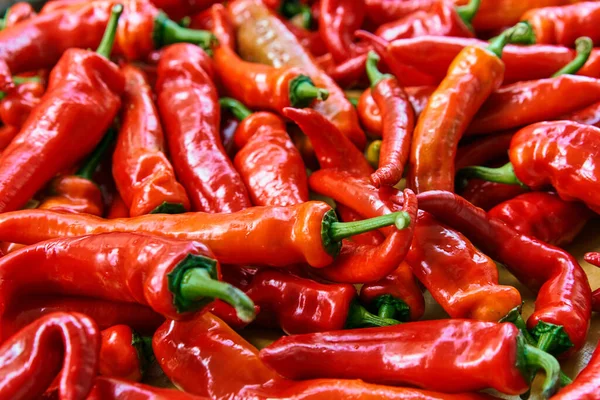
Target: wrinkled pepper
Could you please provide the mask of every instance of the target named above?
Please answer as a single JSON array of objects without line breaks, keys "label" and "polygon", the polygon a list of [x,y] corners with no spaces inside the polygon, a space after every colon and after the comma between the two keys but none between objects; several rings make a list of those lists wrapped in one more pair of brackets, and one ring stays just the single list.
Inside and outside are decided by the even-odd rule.
[{"label": "wrinkled pepper", "polygon": [[230,213],[250,207],[251,203],[244,183],[225,152],[219,133],[220,113],[217,90],[214,84],[214,65],[209,56],[199,47],[188,44],[178,44],[170,46],[163,51],[158,67],[158,80],[156,86],[158,108],[165,130],[170,155],[178,178],[185,187],[194,210],[221,213]]},{"label": "wrinkled pepper", "polygon": [[144,339],[135,332],[128,325],[116,325],[102,331],[101,336],[100,358],[99,365],[99,374],[104,376],[125,379],[129,381],[140,381],[148,365],[152,360],[152,351],[150,343],[145,343]]},{"label": "wrinkled pepper", "polygon": [[189,200],[184,188],[177,180],[172,165],[165,155],[163,132],[160,119],[153,98],[153,94],[144,73],[133,65],[128,64],[121,68],[126,80],[126,84],[120,121],[120,127],[115,150],[112,159],[112,174],[120,196],[128,207],[130,217],[151,213],[174,213],[190,211]]}]

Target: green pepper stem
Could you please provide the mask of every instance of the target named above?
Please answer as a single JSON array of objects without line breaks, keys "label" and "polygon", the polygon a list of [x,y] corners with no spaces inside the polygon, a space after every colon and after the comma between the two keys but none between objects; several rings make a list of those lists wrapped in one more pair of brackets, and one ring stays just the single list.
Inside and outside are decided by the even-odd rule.
[{"label": "green pepper stem", "polygon": [[379,165],[379,161],[382,142],[381,140],[375,140],[369,144],[365,153],[365,157],[371,166],[376,169]]},{"label": "green pepper stem", "polygon": [[239,319],[245,322],[251,321],[255,317],[254,304],[252,301],[244,292],[228,283],[212,279],[208,271],[200,268],[194,268],[186,271],[183,276],[180,287],[180,294],[185,300],[192,301],[208,297],[221,299],[231,305],[235,308]]},{"label": "green pepper stem", "polygon": [[173,203],[164,201],[148,214],[177,214],[184,213],[187,211],[182,203]]},{"label": "green pepper stem", "polygon": [[459,179],[464,179],[475,178],[493,182],[516,185],[527,187],[516,177],[513,166],[510,162],[501,167],[493,168],[478,166],[471,166],[463,168],[458,172]]},{"label": "green pepper stem", "polygon": [[310,7],[295,0],[284,0],[282,3],[279,11],[285,18],[290,19],[300,14],[302,18],[302,27],[305,29],[310,29],[313,23],[312,13]]},{"label": "green pepper stem", "polygon": [[381,73],[377,67],[377,65],[380,60],[380,56],[375,52],[371,50],[369,51],[366,63],[366,72],[368,77],[370,81],[371,87],[375,87],[379,82],[385,79],[393,78],[393,75],[389,74],[385,74]]},{"label": "green pepper stem", "polygon": [[559,377],[560,383],[560,387],[564,387],[572,383],[574,381],[561,370],[560,373]]},{"label": "green pepper stem", "polygon": [[239,101],[232,98],[227,97],[219,98],[219,103],[222,108],[226,109],[232,113],[238,120],[242,121],[251,115],[252,111]]},{"label": "green pepper stem", "polygon": [[183,42],[195,44],[207,51],[211,49],[214,45],[218,44],[218,40],[214,34],[208,31],[202,30],[196,30],[183,27],[167,17],[164,13],[159,13],[154,22],[154,28],[153,37],[155,46],[159,48],[166,45]]},{"label": "green pepper stem", "polygon": [[358,100],[359,102],[358,98],[354,97],[347,97],[348,101],[356,108],[358,105]]},{"label": "green pepper stem", "polygon": [[123,11],[123,6],[120,4],[115,4],[112,8],[111,15],[105,30],[104,34],[96,52],[101,55],[108,59],[110,56],[113,46],[116,34],[119,19]]},{"label": "green pepper stem", "polygon": [[353,301],[350,306],[345,327],[348,328],[356,328],[369,326],[376,327],[389,326],[399,324],[401,322],[394,319],[380,317],[371,313],[355,301]]},{"label": "green pepper stem", "polygon": [[474,18],[476,14],[479,9],[481,2],[481,0],[470,0],[469,3],[463,6],[459,6],[455,8],[456,11],[459,16],[467,26],[471,27],[471,22]]},{"label": "green pepper stem", "polygon": [[329,96],[328,90],[322,88],[316,87],[310,78],[305,75],[300,75],[290,81],[289,86],[289,96],[291,107],[300,108],[308,107],[315,100],[326,100]]},{"label": "green pepper stem", "polygon": [[405,301],[399,298],[393,296],[389,294],[384,294],[377,297],[374,302],[373,305],[378,308],[377,315],[382,318],[393,318],[400,321],[408,321],[410,318],[410,308]]},{"label": "green pepper stem", "polygon": [[560,373],[560,365],[556,359],[551,355],[535,347],[525,343],[523,343],[520,350],[521,350],[525,368],[529,371],[533,371],[534,372],[540,369],[544,370],[546,376],[544,381],[542,397],[547,399],[557,391],[560,381],[559,382]]},{"label": "green pepper stem", "polygon": [[101,161],[114,140],[116,136],[116,128],[109,128],[109,129],[100,142],[93,151],[89,158],[87,159],[77,172],[76,175],[85,179],[92,181],[93,176],[98,166]]},{"label": "green pepper stem", "polygon": [[575,42],[577,55],[573,60],[551,76],[553,77],[557,77],[561,75],[568,74],[575,74],[584,66],[588,59],[594,46],[592,39],[588,37],[579,37]]},{"label": "green pepper stem", "polygon": [[139,335],[137,332],[133,331],[132,334],[132,345],[136,351],[138,358],[140,366],[140,372],[143,377],[148,368],[154,360],[155,356],[153,352],[152,343],[152,338]]},{"label": "green pepper stem", "polygon": [[510,43],[532,44],[535,43],[535,36],[531,25],[527,22],[519,22],[514,26],[506,30],[498,36],[491,39],[487,49],[495,54],[500,58],[502,57],[502,53],[505,46]]},{"label": "green pepper stem", "polygon": [[498,322],[503,323],[513,323],[519,330],[522,333],[528,344],[535,346],[537,343],[536,339],[533,337],[527,329],[526,324],[521,314],[521,306],[518,306],[509,311],[509,313]]},{"label": "green pepper stem", "polygon": [[401,211],[360,221],[348,222],[331,222],[328,233],[329,238],[333,241],[338,242],[345,238],[392,225],[395,225],[397,229],[402,230],[409,226],[411,219],[408,213]]}]

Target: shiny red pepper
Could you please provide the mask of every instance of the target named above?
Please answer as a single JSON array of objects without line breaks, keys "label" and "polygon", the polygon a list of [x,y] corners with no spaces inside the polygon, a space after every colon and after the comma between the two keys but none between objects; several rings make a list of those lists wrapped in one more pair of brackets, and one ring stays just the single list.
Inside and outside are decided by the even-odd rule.
[{"label": "shiny red pepper", "polygon": [[173,213],[190,211],[189,200],[184,188],[176,179],[172,165],[165,155],[163,131],[150,86],[142,71],[132,65],[126,65],[121,68],[126,80],[125,90],[117,144],[112,159],[112,172],[119,194],[128,207],[130,216],[164,212]]},{"label": "shiny red pepper", "polygon": [[453,193],[441,191],[432,191],[418,195],[419,207],[432,214],[441,221],[462,232],[479,248],[491,257],[505,265],[511,273],[532,290],[538,292],[534,312],[526,323],[542,350],[568,354],[581,348],[585,341],[591,315],[591,291],[586,274],[574,258],[569,253],[531,237],[521,234],[501,221],[488,217],[484,211],[475,207]]},{"label": "shiny red pepper", "polygon": [[126,218],[130,217],[128,208],[118,193],[113,193],[113,198],[111,202],[107,213],[106,214],[106,218],[109,219],[122,218]]},{"label": "shiny red pepper", "polygon": [[0,398],[15,400],[39,398],[52,383],[55,377],[59,375],[58,391],[61,399],[84,399],[91,389],[98,370],[98,358],[100,343],[100,335],[95,323],[84,315],[75,313],[53,313],[39,319],[27,326],[0,345]]},{"label": "shiny red pepper", "polygon": [[474,205],[487,211],[488,211],[499,204],[512,199],[521,194],[528,192],[528,189],[518,185],[506,184],[477,179],[472,179],[467,182],[465,187],[458,191],[461,196]]},{"label": "shiny red pepper", "polygon": [[[28,79],[22,83],[17,85],[16,89],[5,95],[0,102],[0,119],[6,125],[10,125],[20,129],[35,107],[40,103],[41,99],[45,92],[45,87],[41,78],[38,77],[34,78],[24,78]],[[12,79],[18,84],[17,77]]]},{"label": "shiny red pepper", "polygon": [[551,399],[555,400],[586,399],[592,399],[597,398],[600,386],[600,346],[597,344],[594,352],[587,365],[578,375],[573,381],[573,382],[562,389]]},{"label": "shiny red pepper", "polygon": [[536,37],[536,43],[551,44],[559,44],[569,47],[573,46],[576,39],[582,36],[588,36],[596,43],[600,42],[600,4],[593,1],[586,1],[576,4],[568,5],[556,4],[559,6],[553,7],[537,7],[526,12],[521,16],[521,20],[529,22],[533,27]]},{"label": "shiny red pepper", "polygon": [[214,62],[221,82],[229,94],[251,108],[265,109],[280,112],[286,107],[307,107],[316,99],[325,100],[329,92],[315,87],[310,79],[301,69],[293,67],[283,67],[277,68],[267,65],[244,61],[235,52],[235,38],[232,31],[233,30],[223,5],[214,5],[211,11],[216,36],[219,41],[219,46],[214,49]]},{"label": "shiny red pepper", "polygon": [[159,9],[164,11],[170,17],[176,20],[199,13],[209,8],[209,7],[218,2],[215,0],[151,0],[152,3]]},{"label": "shiny red pepper", "polygon": [[[600,253],[596,252],[589,253],[585,253],[584,260],[589,263],[598,267],[600,267]],[[592,309],[597,312],[600,312],[600,288],[595,290],[592,294]]]},{"label": "shiny red pepper", "polygon": [[[375,31],[376,35],[388,41],[405,38],[424,36],[475,37],[470,22],[475,16],[480,4],[481,0],[471,0],[468,6],[460,7],[456,7],[449,2],[441,1],[434,2],[430,7],[407,15],[401,18],[382,25]],[[384,13],[389,14],[388,9]]]},{"label": "shiny red pepper", "polygon": [[210,400],[206,397],[201,397],[186,393],[176,389],[166,389],[121,379],[102,377],[97,377],[94,382],[94,386],[86,399],[89,400],[184,400]]},{"label": "shiny red pepper", "polygon": [[544,242],[558,246],[563,246],[571,243],[587,222],[592,216],[592,212],[580,203],[561,200],[556,194],[545,192],[532,192],[522,194],[496,206],[488,212],[488,216],[502,221],[522,234],[536,238]]},{"label": "shiny red pepper", "polygon": [[319,31],[321,37],[332,56],[336,64],[366,52],[367,48],[358,44],[354,43],[354,32],[361,27],[365,14],[365,5],[364,1],[347,0],[320,0]]},{"label": "shiny red pepper", "polygon": [[[117,66],[105,58],[110,51],[119,13],[114,13],[107,30],[105,38],[99,48],[99,53],[76,49],[67,50],[51,73],[47,91],[39,105],[34,109],[19,133],[3,152],[0,161],[0,213],[21,208],[31,197],[59,172],[71,167],[83,158],[98,144],[117,113],[121,104],[120,96],[124,88],[124,78]],[[81,124],[82,119],[90,124]]]},{"label": "shiny red pepper", "polygon": [[[23,293],[46,295],[86,296],[111,301],[137,303],[151,307],[154,311],[174,319],[190,317],[192,313],[206,307],[215,296],[234,304],[241,318],[250,320],[253,316],[253,303],[240,291],[225,283],[217,281],[220,275],[218,262],[214,260],[208,248],[197,242],[177,240],[136,234],[113,233],[65,239],[57,239],[27,247],[0,258],[0,313],[4,313]],[[30,266],[26,269],[22,268],[24,264]]]},{"label": "shiny red pepper", "polygon": [[19,22],[29,19],[36,15],[35,11],[30,3],[24,2],[19,2],[12,4],[5,14],[1,24],[0,25],[0,29],[6,29],[15,25]]},{"label": "shiny red pepper", "polygon": [[101,340],[99,370],[99,374],[107,377],[120,378],[132,381],[140,381],[148,364],[151,360],[151,343],[145,343],[143,338],[126,325],[117,325],[101,331]]},{"label": "shiny red pepper", "polygon": [[213,81],[214,75],[214,67],[211,59],[203,50],[196,46],[188,44],[177,44],[169,47],[163,51],[158,67],[157,99],[160,116],[164,126],[170,153],[177,176],[184,186],[195,210],[217,213],[230,213],[250,207],[251,203],[245,185],[226,154],[221,141],[219,132],[220,114],[217,91]]},{"label": "shiny red pepper", "polygon": [[439,0],[365,0],[367,18],[372,22],[378,26],[386,23],[395,21],[419,11],[428,11],[435,8]]},{"label": "shiny red pepper", "polygon": [[589,106],[581,109],[561,116],[555,119],[560,120],[569,120],[580,123],[593,126],[600,127],[600,102],[597,102]]},{"label": "shiny red pepper", "polygon": [[13,126],[1,126],[0,129],[0,151],[3,151],[10,143],[19,132],[19,129]]},{"label": "shiny red pepper", "polygon": [[329,53],[327,47],[323,40],[322,40],[318,30],[314,31],[307,28],[299,26],[292,22],[287,20],[282,20],[288,30],[294,34],[301,45],[314,57],[322,56]]},{"label": "shiny red pepper", "polygon": [[221,106],[230,109],[242,121],[236,130],[234,137],[235,146],[239,149],[234,159],[234,164],[249,191],[253,204],[257,206],[283,206],[303,203],[309,200],[307,176],[306,171],[301,155],[291,140],[286,131],[285,123],[281,117],[269,112],[261,112],[253,113],[236,100],[223,97],[220,101]]},{"label": "shiny red pepper", "polygon": [[507,394],[520,394],[528,391],[532,372],[542,367],[546,373],[542,396],[547,399],[557,389],[560,367],[556,359],[527,343],[515,325],[465,320],[435,320],[433,321],[413,322],[389,327],[285,336],[260,351],[260,359],[281,375],[291,379],[310,379],[316,377],[351,379],[362,379],[368,382],[397,385],[407,384],[412,386],[452,393],[481,390],[490,387]]},{"label": "shiny red pepper", "polygon": [[500,159],[505,159],[509,149],[511,140],[514,135],[515,131],[507,131],[509,132],[482,137],[466,145],[458,147],[455,163],[456,170],[469,166],[476,165],[482,165]]}]

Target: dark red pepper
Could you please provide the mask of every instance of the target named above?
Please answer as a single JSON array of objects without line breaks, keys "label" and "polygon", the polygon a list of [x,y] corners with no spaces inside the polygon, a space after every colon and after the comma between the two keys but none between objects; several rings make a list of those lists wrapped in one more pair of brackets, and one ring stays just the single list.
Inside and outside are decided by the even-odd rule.
[{"label": "dark red pepper", "polygon": [[365,14],[365,5],[364,1],[349,0],[320,0],[319,31],[321,37],[332,56],[336,64],[343,62],[350,58],[363,54],[367,51],[367,48],[354,43],[354,32],[361,27]]},{"label": "dark red pepper", "polygon": [[86,400],[182,400],[208,400],[208,397],[201,397],[190,394],[174,389],[165,389],[120,379],[103,377],[97,377],[94,382],[94,385]]},{"label": "dark red pepper", "polygon": [[461,196],[474,205],[487,211],[491,210],[492,208],[521,194],[528,192],[528,189],[521,186],[487,181],[479,179],[470,179],[465,186],[458,191]]},{"label": "dark red pepper", "polygon": [[101,340],[99,370],[99,374],[107,377],[120,378],[132,381],[140,381],[152,357],[151,343],[146,343],[144,339],[135,332],[128,325],[117,325],[106,329],[101,332]]},{"label": "dark red pepper", "polygon": [[466,145],[458,147],[455,162],[455,166],[457,170],[468,166],[477,165],[483,165],[499,159],[505,159],[509,149],[511,140],[514,135],[515,131],[508,131],[508,132],[482,137]]}]

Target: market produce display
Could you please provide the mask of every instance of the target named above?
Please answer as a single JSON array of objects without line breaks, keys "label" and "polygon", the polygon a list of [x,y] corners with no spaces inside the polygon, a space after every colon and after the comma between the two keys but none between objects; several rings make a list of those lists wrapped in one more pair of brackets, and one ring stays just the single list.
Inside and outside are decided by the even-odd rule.
[{"label": "market produce display", "polygon": [[597,222],[600,211],[600,0],[52,0],[11,4],[0,21],[0,400],[398,399],[451,400],[515,399],[600,400],[600,269]]}]

